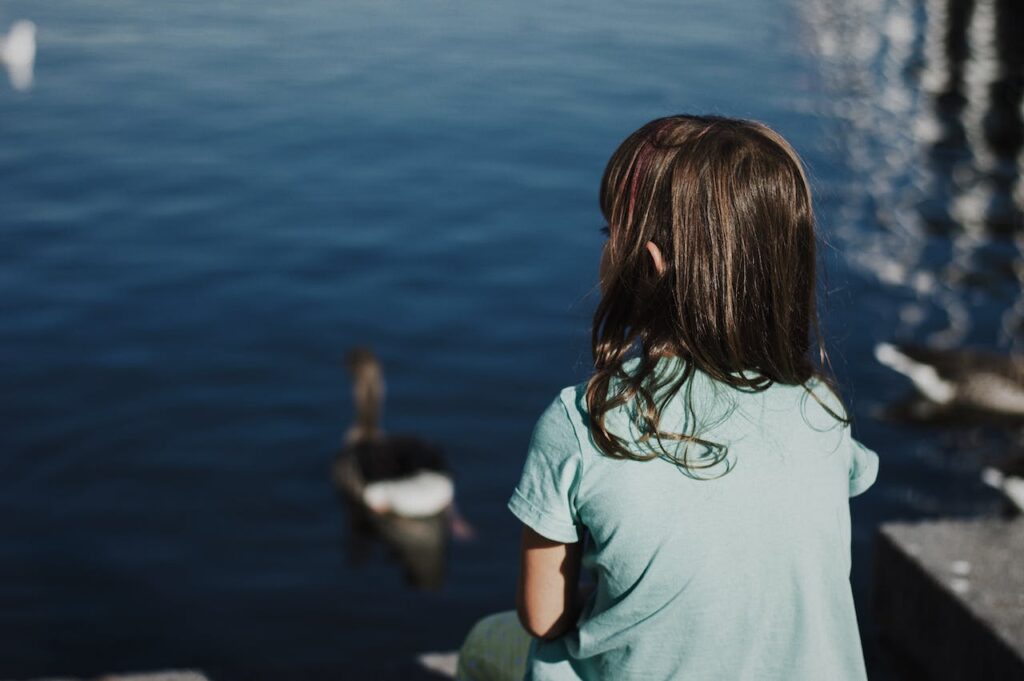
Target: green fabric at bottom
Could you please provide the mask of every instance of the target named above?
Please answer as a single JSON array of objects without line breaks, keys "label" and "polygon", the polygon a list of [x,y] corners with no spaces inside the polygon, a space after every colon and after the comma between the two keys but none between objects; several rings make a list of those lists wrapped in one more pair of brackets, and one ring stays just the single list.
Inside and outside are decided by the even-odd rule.
[{"label": "green fabric at bottom", "polygon": [[526,660],[533,637],[521,626],[515,611],[509,610],[490,615],[477,622],[470,631],[460,650],[455,681],[522,681],[525,674]]}]

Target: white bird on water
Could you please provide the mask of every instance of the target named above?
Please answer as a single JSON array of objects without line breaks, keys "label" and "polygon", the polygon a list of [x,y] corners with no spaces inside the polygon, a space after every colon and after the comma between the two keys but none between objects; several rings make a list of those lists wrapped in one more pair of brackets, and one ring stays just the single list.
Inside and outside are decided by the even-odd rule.
[{"label": "white bird on water", "polygon": [[32,21],[21,20],[14,23],[10,28],[6,36],[0,36],[0,62],[6,69],[12,86],[17,90],[24,91],[32,87],[35,58],[36,54],[36,26]]}]

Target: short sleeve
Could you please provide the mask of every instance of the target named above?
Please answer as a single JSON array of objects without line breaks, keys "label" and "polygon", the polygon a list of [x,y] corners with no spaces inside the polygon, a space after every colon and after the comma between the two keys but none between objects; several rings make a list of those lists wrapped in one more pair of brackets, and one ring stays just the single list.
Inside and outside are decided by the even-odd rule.
[{"label": "short sleeve", "polygon": [[878,454],[851,437],[850,441],[852,452],[849,471],[849,497],[856,496],[864,492],[873,485],[877,477],[879,462]]},{"label": "short sleeve", "polygon": [[582,475],[582,458],[579,444],[565,404],[559,396],[546,408],[539,418],[533,430],[521,476],[508,503],[509,510],[525,524],[541,535],[553,541],[564,543],[574,543],[580,540],[580,524],[576,510],[576,495]]}]

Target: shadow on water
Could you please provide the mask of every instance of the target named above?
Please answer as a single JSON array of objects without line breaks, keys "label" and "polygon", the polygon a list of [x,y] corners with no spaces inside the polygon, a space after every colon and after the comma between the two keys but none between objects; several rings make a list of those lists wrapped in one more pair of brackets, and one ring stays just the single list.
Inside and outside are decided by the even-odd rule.
[{"label": "shadow on water", "polygon": [[[346,493],[349,483],[338,482],[340,499],[349,520],[345,544],[348,565],[355,567],[365,566],[369,561],[378,543],[383,544],[391,558],[401,565],[407,584],[418,589],[439,590],[444,582],[450,533],[447,511],[443,511],[427,517],[409,518],[393,514],[379,514],[368,509],[359,495]],[[345,459],[336,464],[335,480],[352,479],[356,474],[348,469],[352,461]]]},{"label": "shadow on water", "polygon": [[[877,506],[862,513],[877,521],[1007,513],[1009,502],[981,480],[994,467],[1016,471],[1024,448],[1024,256],[1024,184],[1022,178],[1024,135],[1021,108],[1024,95],[1024,43],[1020,39],[1024,5],[1016,0],[897,0],[868,4],[818,0],[802,6],[829,89],[838,96],[831,108],[838,123],[838,144],[853,176],[835,189],[838,199],[832,232],[850,263],[879,282],[877,288],[859,288],[863,306],[877,310],[876,320],[858,342],[866,376],[873,376],[872,417],[864,426],[890,445],[891,456],[883,462]],[[870,611],[860,611],[867,616],[865,646],[871,679],[895,678],[897,661],[881,656]],[[870,567],[863,558],[855,570],[867,575]]]}]

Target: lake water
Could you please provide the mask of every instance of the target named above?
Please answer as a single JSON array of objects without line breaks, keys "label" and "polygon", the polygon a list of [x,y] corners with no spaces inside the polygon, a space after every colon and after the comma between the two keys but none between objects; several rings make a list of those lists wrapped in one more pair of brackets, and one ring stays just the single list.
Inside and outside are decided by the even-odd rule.
[{"label": "lake water", "polygon": [[[978,481],[979,466],[1008,447],[1009,435],[988,425],[937,429],[877,417],[911,392],[907,382],[873,360],[874,343],[895,339],[1010,350],[1020,339],[1020,244],[1000,220],[1020,218],[1010,193],[1019,182],[1018,141],[988,142],[978,131],[996,105],[984,96],[1006,54],[978,49],[967,62],[969,98],[937,97],[960,64],[942,49],[941,3],[786,1],[468,3],[456,1],[110,2],[3,0],[0,27],[24,17],[40,26],[35,89],[26,95],[0,86],[0,344],[3,424],[0,498],[0,677],[20,677],[192,666],[223,679],[398,678],[398,663],[421,651],[454,649],[480,615],[513,606],[519,525],[506,508],[534,421],[559,388],[586,378],[600,236],[596,189],[606,160],[624,136],[651,118],[676,112],[717,113],[763,120],[789,138],[811,173],[829,273],[823,321],[838,374],[855,411],[855,434],[882,456],[879,481],[853,503],[853,586],[872,678],[890,678],[886,660],[874,648],[869,595],[873,531],[882,520],[989,512],[998,500]],[[351,412],[343,351],[357,343],[375,347],[388,375],[387,427],[441,441],[458,476],[460,504],[480,538],[451,548],[447,580],[440,592],[411,591],[383,552],[358,567],[345,557],[345,519],[327,474]],[[983,4],[969,34],[972,44],[995,34],[993,16],[1017,10],[1003,1]]]}]

